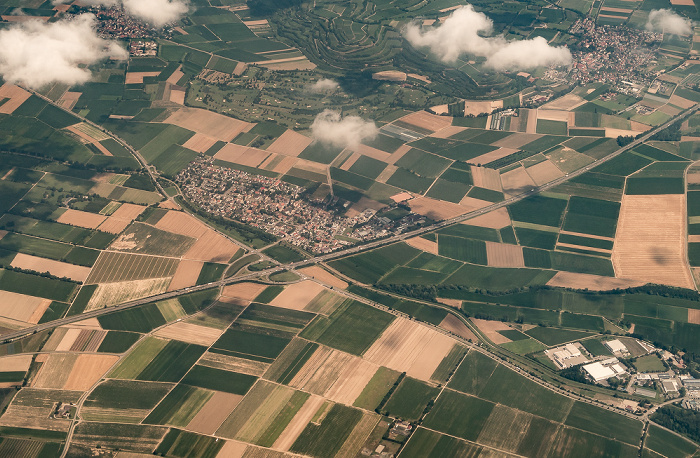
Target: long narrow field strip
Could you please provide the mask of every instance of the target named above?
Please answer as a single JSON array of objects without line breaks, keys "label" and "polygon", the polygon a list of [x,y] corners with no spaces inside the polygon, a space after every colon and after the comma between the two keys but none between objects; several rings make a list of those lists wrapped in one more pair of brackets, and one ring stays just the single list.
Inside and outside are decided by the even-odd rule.
[{"label": "long narrow field strip", "polygon": [[87,284],[102,283],[111,283],[132,280],[140,280],[152,278],[158,278],[169,277],[175,274],[178,267],[178,259],[172,258],[116,252],[103,251],[100,255],[91,272],[86,281]]},{"label": "long narrow field strip", "polygon": [[220,337],[222,331],[214,328],[202,326],[196,324],[184,322],[177,322],[160,329],[155,334],[156,336],[168,339],[173,339],[195,344],[199,345],[210,346]]},{"label": "long narrow field strip", "polygon": [[418,323],[402,318],[397,318],[385,331],[377,341],[364,353],[364,358],[376,364],[402,372],[414,378],[425,381],[429,380],[439,365],[452,349],[455,343],[453,339]]},{"label": "long narrow field strip", "polygon": [[616,289],[623,289],[631,287],[643,286],[646,282],[642,280],[634,280],[619,278],[607,277],[595,275],[560,271],[556,273],[554,277],[547,283],[548,286],[578,289],[587,289],[601,291]]},{"label": "long narrow field strip", "polygon": [[206,352],[198,362],[199,365],[212,368],[235,372],[248,375],[259,376],[263,375],[270,365],[264,362],[256,361],[218,353]]},{"label": "long narrow field strip", "polygon": [[39,272],[47,272],[61,278],[66,277],[79,282],[85,282],[89,275],[91,270],[90,268],[30,255],[17,253],[11,263],[12,267]]},{"label": "long narrow field strip", "polygon": [[311,395],[290,422],[274,443],[272,447],[277,450],[289,451],[289,449],[309,423],[321,407],[327,401],[323,398],[319,396]]},{"label": "long narrow field strip", "polygon": [[688,268],[686,256],[686,200],[684,194],[676,195],[624,195],[623,198],[612,257],[616,277],[694,289],[695,286]]}]

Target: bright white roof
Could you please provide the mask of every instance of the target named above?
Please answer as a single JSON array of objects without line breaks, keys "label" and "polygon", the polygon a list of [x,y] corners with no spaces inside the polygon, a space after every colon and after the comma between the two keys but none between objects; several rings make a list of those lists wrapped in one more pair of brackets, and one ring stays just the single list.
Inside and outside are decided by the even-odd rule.
[{"label": "bright white roof", "polygon": [[628,351],[625,345],[620,341],[616,339],[610,341],[604,342],[613,353],[620,352],[628,352]]},{"label": "bright white roof", "polygon": [[615,375],[614,371],[609,368],[604,366],[598,362],[597,362],[586,365],[582,367],[595,381],[605,380]]}]

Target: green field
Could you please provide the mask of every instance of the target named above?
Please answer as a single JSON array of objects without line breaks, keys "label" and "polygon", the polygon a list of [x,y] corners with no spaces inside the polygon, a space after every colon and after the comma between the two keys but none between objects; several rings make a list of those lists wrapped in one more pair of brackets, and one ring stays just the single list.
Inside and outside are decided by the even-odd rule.
[{"label": "green field", "polygon": [[590,336],[591,334],[587,332],[577,331],[547,327],[537,327],[524,332],[528,335],[538,340],[548,346],[555,346],[560,344],[577,340]]},{"label": "green field", "polygon": [[248,392],[257,379],[257,377],[198,365],[195,365],[187,374],[183,379],[182,383],[193,386],[242,395]]},{"label": "green field", "polygon": [[291,447],[289,451],[321,458],[335,455],[341,448],[345,441],[351,433],[354,426],[362,419],[362,412],[356,409],[344,406],[340,404],[334,404],[320,424],[311,423],[305,428]]},{"label": "green field", "polygon": [[149,415],[143,422],[147,424],[180,426],[181,427],[187,426],[190,421],[211,397],[213,393],[200,389],[184,385],[176,385]]},{"label": "green field", "polygon": [[414,421],[420,418],[428,403],[436,398],[440,391],[438,388],[431,387],[424,383],[410,377],[405,377],[394,392],[382,409],[382,411],[387,412],[393,417],[398,417],[404,420],[410,421]]},{"label": "green field", "polygon": [[380,367],[355,401],[353,406],[369,410],[373,410],[377,408],[390,389],[394,386],[400,374],[397,372],[385,367]]},{"label": "green field", "polygon": [[642,433],[642,423],[616,413],[605,410],[587,403],[579,402],[575,402],[573,405],[565,422],[566,425],[570,426],[633,445],[638,444]]},{"label": "green field", "polygon": [[477,439],[495,405],[490,402],[474,397],[466,396],[452,390],[445,390],[438,398],[434,406],[423,422],[425,427],[441,431],[451,435],[473,441]]},{"label": "green field", "polygon": [[325,345],[353,354],[362,355],[391,323],[395,318],[391,315],[359,302],[349,299],[328,317],[320,315],[302,332],[301,336]]}]

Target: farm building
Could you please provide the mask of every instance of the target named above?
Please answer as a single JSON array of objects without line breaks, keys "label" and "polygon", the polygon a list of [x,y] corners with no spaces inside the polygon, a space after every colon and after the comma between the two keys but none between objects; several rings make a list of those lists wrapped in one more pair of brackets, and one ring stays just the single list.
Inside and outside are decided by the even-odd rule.
[{"label": "farm building", "polygon": [[700,379],[687,379],[682,382],[687,390],[695,392],[700,393]]},{"label": "farm building", "polygon": [[580,350],[575,344],[570,343],[564,346],[545,351],[544,353],[561,369],[577,365],[589,360],[582,354]]},{"label": "farm building", "polygon": [[603,344],[614,354],[619,354],[624,355],[629,354],[629,351],[625,345],[619,340],[618,339],[607,341]]}]

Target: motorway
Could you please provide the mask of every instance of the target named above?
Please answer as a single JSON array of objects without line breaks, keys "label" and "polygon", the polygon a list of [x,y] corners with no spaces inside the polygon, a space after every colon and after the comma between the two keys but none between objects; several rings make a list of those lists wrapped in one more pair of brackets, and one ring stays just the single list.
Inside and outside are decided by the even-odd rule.
[{"label": "motorway", "polygon": [[[7,342],[44,330],[119,311],[153,302],[172,298],[194,292],[222,286],[246,280],[250,280],[281,271],[294,269],[308,265],[325,262],[407,239],[482,215],[550,189],[585,173],[607,161],[641,144],[655,134],[666,128],[679,119],[695,112],[700,108],[700,103],[680,113],[663,124],[647,132],[646,134],[606,156],[578,170],[543,185],[534,187],[525,192],[502,201],[443,221],[382,239],[330,253],[291,263],[278,265],[261,271],[228,278],[193,287],[185,288],[140,299],[123,303],[118,305],[104,308],[22,329],[2,336],[3,342]],[[156,178],[143,158],[123,140],[119,139],[145,166],[163,194],[167,195],[157,182]],[[89,123],[102,130],[97,124]]]}]

